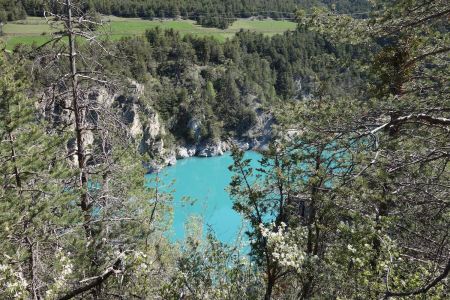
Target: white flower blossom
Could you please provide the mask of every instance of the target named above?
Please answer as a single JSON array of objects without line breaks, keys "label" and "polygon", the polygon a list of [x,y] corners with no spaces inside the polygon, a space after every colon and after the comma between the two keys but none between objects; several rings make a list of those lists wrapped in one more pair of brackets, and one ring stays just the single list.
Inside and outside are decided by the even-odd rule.
[{"label": "white flower blossom", "polygon": [[293,269],[299,273],[306,256],[306,254],[302,248],[302,244],[304,246],[305,232],[300,231],[303,229],[298,229],[292,232],[287,230],[287,226],[285,223],[281,223],[277,228],[273,222],[268,228],[261,224],[259,226],[262,236],[267,238],[268,246],[273,260],[278,262],[282,266]]},{"label": "white flower blossom", "polygon": [[356,253],[356,249],[350,244],[348,246],[347,244],[347,249],[353,253]]}]

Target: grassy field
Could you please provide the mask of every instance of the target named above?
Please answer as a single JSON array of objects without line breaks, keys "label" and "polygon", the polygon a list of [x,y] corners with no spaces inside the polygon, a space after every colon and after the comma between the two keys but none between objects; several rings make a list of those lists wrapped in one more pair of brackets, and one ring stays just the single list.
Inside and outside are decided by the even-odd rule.
[{"label": "grassy field", "polygon": [[[182,34],[192,34],[200,36],[211,36],[220,41],[224,41],[228,38],[232,38],[239,30],[243,29],[265,34],[270,36],[276,34],[282,33],[285,31],[295,29],[296,24],[288,21],[260,20],[239,19],[231,26],[227,29],[223,30],[215,28],[207,28],[196,25],[195,21],[187,20],[145,20],[134,18],[108,17],[104,17],[105,25],[101,31],[109,34],[112,39],[116,40],[127,36],[142,35],[146,30],[157,27],[164,29],[173,29],[178,31]],[[51,29],[44,19],[34,17],[30,17],[26,20],[19,21],[6,24],[3,29],[4,34],[1,38],[7,42],[7,49],[12,49],[19,43],[30,44],[34,43],[41,44],[47,41],[51,38],[51,33],[56,29]]]}]

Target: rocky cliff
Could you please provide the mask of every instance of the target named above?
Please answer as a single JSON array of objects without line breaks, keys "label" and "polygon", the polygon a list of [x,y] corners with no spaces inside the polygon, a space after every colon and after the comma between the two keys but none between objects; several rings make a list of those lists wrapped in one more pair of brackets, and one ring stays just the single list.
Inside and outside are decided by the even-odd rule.
[{"label": "rocky cliff", "polygon": [[[89,97],[90,104],[101,109],[114,111],[115,115],[120,118],[120,123],[124,125],[129,136],[141,153],[151,158],[152,164],[148,166],[150,170],[157,169],[167,165],[174,165],[179,160],[195,156],[200,157],[208,157],[219,156],[231,150],[232,144],[246,150],[251,149],[255,150],[264,149],[271,139],[271,128],[274,122],[272,115],[261,108],[256,108],[257,122],[246,134],[239,138],[230,137],[226,139],[204,139],[200,130],[201,121],[192,118],[188,123],[187,128],[192,133],[196,142],[186,143],[185,139],[176,139],[170,132],[157,111],[150,105],[151,101],[145,101],[146,94],[144,86],[129,79],[127,92],[113,93],[101,88],[91,91]],[[70,124],[71,115],[61,113],[65,110],[58,111],[58,107],[52,107],[52,115],[57,116],[54,122],[63,120]],[[87,148],[94,144],[93,133],[86,129],[83,136],[83,140]],[[69,153],[75,153],[76,147],[74,141],[70,141],[67,148]],[[76,155],[71,155],[72,162],[76,164]],[[99,122],[98,119],[92,122]]]}]

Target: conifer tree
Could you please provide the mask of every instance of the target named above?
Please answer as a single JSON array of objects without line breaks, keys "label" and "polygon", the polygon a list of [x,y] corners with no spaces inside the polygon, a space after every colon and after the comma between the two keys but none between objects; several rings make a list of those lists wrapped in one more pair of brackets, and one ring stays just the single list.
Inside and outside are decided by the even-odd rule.
[{"label": "conifer tree", "polygon": [[[2,265],[0,287],[1,295],[16,296],[20,298],[40,299],[61,274],[56,266],[59,260],[56,254],[59,250],[60,241],[58,234],[68,229],[70,223],[77,221],[77,214],[70,202],[75,195],[65,189],[70,186],[70,174],[65,157],[64,143],[67,137],[51,129],[39,116],[35,100],[26,96],[28,85],[25,79],[25,73],[17,64],[8,62],[3,52],[0,57],[0,155],[1,159],[0,170],[0,183],[1,189],[0,200],[1,251],[0,264]],[[14,277],[22,283],[14,287]],[[5,274],[12,270],[11,278]]]},{"label": "conifer tree", "polygon": [[[65,27],[56,33],[54,40],[39,48],[36,53],[37,63],[42,69],[36,69],[36,76],[42,83],[44,91],[43,104],[45,116],[54,127],[59,128],[70,137],[67,156],[71,163],[71,169],[76,173],[68,189],[74,192],[76,196],[72,203],[82,217],[78,224],[74,224],[77,238],[64,245],[63,250],[75,262],[71,276],[66,279],[65,286],[55,293],[61,299],[69,299],[82,296],[98,299],[116,291],[124,295],[131,292],[123,288],[132,274],[125,271],[135,263],[132,254],[144,252],[141,247],[150,245],[149,238],[150,234],[158,231],[155,220],[166,220],[165,200],[154,193],[154,189],[145,186],[145,171],[142,164],[143,159],[138,153],[120,110],[107,99],[98,98],[100,92],[113,92],[112,79],[107,77],[102,65],[98,63],[102,56],[111,54],[103,43],[96,36],[100,32],[91,30],[99,24],[79,6],[80,2],[67,0],[52,11],[47,11],[45,15],[50,24]],[[111,278],[118,278],[121,273],[120,282]]]},{"label": "conifer tree", "polygon": [[[289,294],[289,289],[277,291],[276,286],[288,286],[297,291],[296,297],[302,299],[339,297],[348,298],[432,297],[445,298],[448,293],[447,277],[450,272],[448,238],[449,215],[448,200],[448,151],[449,127],[448,108],[448,90],[444,82],[448,82],[448,31],[442,26],[449,14],[448,6],[442,1],[398,1],[388,3],[370,20],[355,20],[347,16],[330,16],[329,12],[299,19],[310,29],[326,36],[337,46],[343,44],[371,45],[374,54],[370,61],[360,62],[369,71],[367,85],[361,87],[363,97],[335,98],[322,88],[318,97],[295,104],[288,108],[284,105],[277,119],[282,126],[281,143],[274,149],[286,153],[283,161],[292,161],[289,171],[297,169],[300,178],[291,177],[286,170],[271,165],[269,172],[296,183],[288,186],[295,188],[288,193],[297,203],[284,224],[279,223],[281,197],[268,181],[258,185],[256,192],[248,187],[245,178],[249,173],[248,163],[238,156],[233,168],[238,175],[233,187],[241,200],[236,208],[252,221],[257,211],[269,213],[266,217],[272,220],[272,225],[260,217],[251,224],[252,237],[257,236],[253,249],[262,249],[258,257],[271,256],[270,261],[285,278],[279,277],[272,292],[273,297]],[[263,161],[277,160],[268,153]],[[259,261],[259,265],[264,269],[271,264]],[[266,284],[270,285],[270,273],[266,271]],[[245,164],[244,172],[236,167]],[[265,298],[270,298],[269,288]]]}]

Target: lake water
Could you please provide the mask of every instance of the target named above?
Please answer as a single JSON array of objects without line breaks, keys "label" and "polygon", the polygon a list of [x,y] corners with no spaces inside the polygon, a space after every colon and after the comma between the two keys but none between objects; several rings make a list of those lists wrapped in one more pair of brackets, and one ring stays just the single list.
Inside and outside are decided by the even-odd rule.
[{"label": "lake water", "polygon": [[[171,188],[175,190],[174,197],[174,216],[173,229],[171,233],[171,239],[176,241],[181,240],[185,237],[186,232],[185,227],[186,222],[192,218],[200,219],[203,223],[203,232],[205,232],[208,226],[212,228],[220,241],[227,243],[232,243],[243,226],[242,217],[232,209],[233,203],[231,198],[227,191],[233,174],[227,169],[233,162],[230,153],[223,156],[208,158],[190,158],[178,161],[175,166],[168,167],[163,169],[160,174],[162,180],[166,183],[174,182]],[[261,156],[257,152],[248,151],[245,158],[250,158],[256,166]],[[189,197],[189,201],[183,200],[185,197]]]}]

